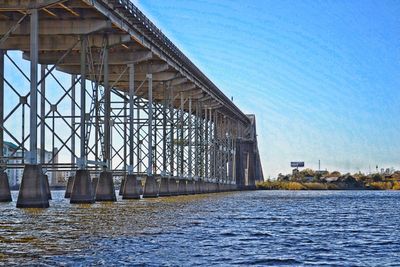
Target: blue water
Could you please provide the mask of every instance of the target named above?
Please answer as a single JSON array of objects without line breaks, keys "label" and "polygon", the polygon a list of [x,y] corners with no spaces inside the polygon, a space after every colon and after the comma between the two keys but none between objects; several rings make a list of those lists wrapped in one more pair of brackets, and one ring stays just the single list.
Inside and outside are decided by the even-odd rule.
[{"label": "blue water", "polygon": [[15,264],[38,265],[95,265],[118,266],[124,265],[173,266],[213,265],[308,266],[400,266],[400,191],[260,191],[227,193],[127,201],[121,200],[115,203],[97,203],[93,205],[71,205],[63,197],[64,192],[55,191],[49,209],[41,210],[15,209],[16,192],[14,192],[14,202],[8,204],[0,203],[0,262],[5,265]]}]

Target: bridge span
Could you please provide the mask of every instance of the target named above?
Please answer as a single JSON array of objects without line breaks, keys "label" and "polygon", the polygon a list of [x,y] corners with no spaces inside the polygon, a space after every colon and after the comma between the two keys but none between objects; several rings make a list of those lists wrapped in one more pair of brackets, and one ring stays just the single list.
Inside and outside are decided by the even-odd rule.
[{"label": "bridge span", "polygon": [[[48,177],[55,180],[61,173],[68,176],[66,195],[72,203],[92,203],[96,201],[116,201],[114,181],[121,181],[120,193],[124,199],[200,193],[247,189],[255,187],[255,181],[263,179],[257,140],[255,116],[245,114],[227,97],[135,6],[128,0],[2,0],[0,7],[0,201],[11,201],[8,177],[18,171],[23,173],[16,207],[48,207],[51,196]],[[25,68],[17,56],[29,61],[30,68]]]}]

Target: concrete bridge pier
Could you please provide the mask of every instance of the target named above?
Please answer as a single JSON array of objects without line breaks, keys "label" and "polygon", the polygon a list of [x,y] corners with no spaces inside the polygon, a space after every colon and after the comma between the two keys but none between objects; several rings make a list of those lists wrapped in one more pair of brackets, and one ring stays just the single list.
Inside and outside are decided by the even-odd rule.
[{"label": "concrete bridge pier", "polygon": [[205,186],[205,181],[203,180],[199,180],[199,190],[201,191],[198,191],[202,194],[207,193]]},{"label": "concrete bridge pier", "polygon": [[212,182],[211,185],[211,192],[213,193],[217,193],[218,191],[218,184],[214,182]]},{"label": "concrete bridge pier", "polygon": [[96,188],[96,195],[95,200],[98,201],[116,201],[115,187],[114,186],[112,173],[109,171],[102,171],[99,176]]},{"label": "concrete bridge pier", "polygon": [[174,178],[170,178],[169,181],[169,188],[170,194],[171,196],[175,196],[179,194],[179,181],[178,181]]},{"label": "concrete bridge pier", "polygon": [[70,198],[70,203],[74,204],[85,203],[93,203],[95,202],[93,190],[93,183],[90,177],[90,174],[88,170],[77,170],[75,176],[72,190]]},{"label": "concrete bridge pier", "polygon": [[188,195],[187,182],[186,180],[182,179],[180,179],[179,182],[179,195]]},{"label": "concrete bridge pier", "polygon": [[95,197],[98,184],[99,179],[98,177],[94,177],[90,180],[92,180],[92,191],[94,195],[94,197]]},{"label": "concrete bridge pier", "polygon": [[206,181],[206,187],[207,193],[212,193],[212,183],[208,181],[207,183]]},{"label": "concrete bridge pier", "polygon": [[123,194],[124,186],[125,188],[126,177],[123,177],[121,180],[120,188],[119,191],[119,195],[122,196]]},{"label": "concrete bridge pier", "polygon": [[203,181],[203,186],[202,184],[203,188],[203,193],[208,193],[209,192],[208,187],[208,182],[207,181]]},{"label": "concrete bridge pier", "polygon": [[192,180],[188,180],[187,183],[187,193],[190,195],[195,194],[195,182]]},{"label": "concrete bridge pier", "polygon": [[72,176],[68,177],[68,178],[65,194],[65,198],[70,198],[71,194],[74,181],[74,176]]},{"label": "concrete bridge pier", "polygon": [[161,178],[159,194],[159,196],[171,196],[169,185],[170,185],[169,178]]},{"label": "concrete bridge pier", "polygon": [[197,194],[201,194],[200,185],[200,180],[196,180],[198,181],[194,181],[194,193]]},{"label": "concrete bridge pier", "polygon": [[31,164],[33,165],[25,165],[22,180],[20,187],[17,203],[17,208],[49,208],[48,194],[46,190],[45,180],[45,176],[43,175],[41,165]]},{"label": "concrete bridge pier", "polygon": [[130,174],[126,176],[124,180],[124,186],[122,190],[122,198],[125,199],[140,199],[142,189],[141,188],[141,182],[139,181],[138,180],[136,175]]},{"label": "concrete bridge pier", "polygon": [[216,193],[217,191],[217,186],[215,182],[212,182],[211,185],[211,191],[212,193]]},{"label": "concrete bridge pier", "polygon": [[144,198],[155,198],[159,196],[159,183],[155,178],[154,176],[150,175],[149,174],[146,178],[143,195]]},{"label": "concrete bridge pier", "polygon": [[209,193],[210,191],[210,186],[208,181],[205,181],[204,184],[204,193]]},{"label": "concrete bridge pier", "polygon": [[48,175],[45,175],[44,173],[44,177],[45,187],[46,193],[48,197],[49,201],[50,200],[52,199],[51,192],[49,184]]},{"label": "concrete bridge pier", "polygon": [[8,178],[7,172],[1,171],[0,174],[0,202],[11,202],[12,200],[10,188]]},{"label": "concrete bridge pier", "polygon": [[228,191],[227,184],[225,183],[219,183],[219,192],[227,192]]},{"label": "concrete bridge pier", "polygon": [[199,185],[199,180],[194,180],[194,194],[200,194],[200,189],[199,187],[200,183]]}]

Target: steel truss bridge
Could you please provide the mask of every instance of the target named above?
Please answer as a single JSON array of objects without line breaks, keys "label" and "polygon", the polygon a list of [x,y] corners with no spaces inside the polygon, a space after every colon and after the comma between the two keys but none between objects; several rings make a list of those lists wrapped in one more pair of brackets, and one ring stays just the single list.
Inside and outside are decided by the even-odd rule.
[{"label": "steel truss bridge", "polygon": [[[122,178],[121,194],[123,198],[154,197],[161,195],[169,195],[212,192],[243,189],[254,187],[255,181],[263,179],[258,149],[255,119],[254,115],[246,115],[209,80],[143,13],[128,0],[1,0],[0,8],[0,200],[11,201],[7,170],[19,169],[24,170],[16,207],[48,207],[50,195],[48,184],[48,174],[68,171],[70,175],[66,193],[72,203],[91,203],[97,200],[115,200],[114,177]],[[22,67],[11,50],[17,50],[30,65],[29,69]],[[17,146],[11,153],[6,153],[6,139]],[[52,157],[45,157],[45,151],[50,151]]]}]

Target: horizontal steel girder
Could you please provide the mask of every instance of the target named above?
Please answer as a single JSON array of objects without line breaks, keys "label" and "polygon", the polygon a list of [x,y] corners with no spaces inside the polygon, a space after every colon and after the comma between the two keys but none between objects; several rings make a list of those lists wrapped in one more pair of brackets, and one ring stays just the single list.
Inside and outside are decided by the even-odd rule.
[{"label": "horizontal steel girder", "polygon": [[[112,28],[112,23],[106,20],[93,19],[89,20],[39,20],[39,35],[83,35],[93,33],[98,31]],[[19,26],[13,33],[13,36],[18,35],[30,35],[30,24],[28,20],[24,20]],[[15,25],[15,21],[2,21],[0,24],[0,35],[4,35],[9,29]]]},{"label": "horizontal steel girder", "polygon": [[[127,51],[124,53],[121,51],[115,52],[109,51],[109,65],[126,65],[130,63],[138,63],[144,61],[149,60],[154,57],[151,51],[139,51],[131,52]],[[39,63],[44,64],[55,64],[64,53],[65,52],[50,52],[46,53],[41,53],[39,56]],[[72,52],[59,63],[63,65],[80,66],[80,53]],[[102,64],[102,60],[98,53],[92,53],[93,57],[93,64]],[[29,61],[29,53],[24,53],[23,57]]]},{"label": "horizontal steel girder", "polygon": [[[80,45],[73,46],[79,41],[79,36],[75,35],[43,35],[39,37],[39,51],[53,51],[57,50],[59,51],[72,49],[74,51],[80,51]],[[29,51],[29,36],[12,36],[7,38],[0,48],[6,50],[16,50]],[[125,35],[109,34],[108,37],[108,42],[109,46],[113,46],[127,43],[131,41],[131,37],[129,35]],[[88,43],[90,47],[101,48],[104,43],[104,39],[103,35],[88,35]],[[55,57],[57,54],[59,58],[62,52],[53,52]]]},{"label": "horizontal steel girder", "polygon": [[31,9],[38,9],[43,8],[54,5],[55,4],[65,2],[65,0],[3,0],[1,5],[0,3],[0,10],[15,11],[19,11]]}]

